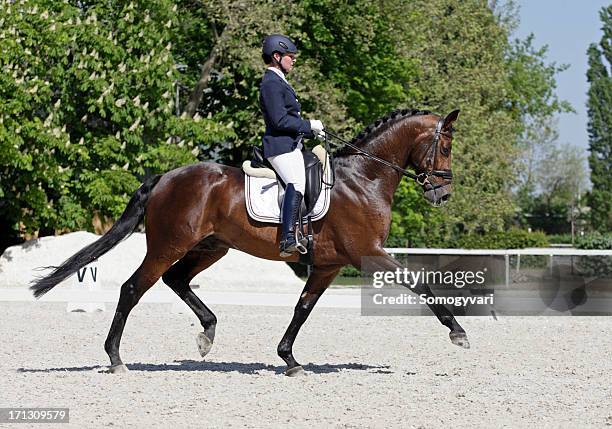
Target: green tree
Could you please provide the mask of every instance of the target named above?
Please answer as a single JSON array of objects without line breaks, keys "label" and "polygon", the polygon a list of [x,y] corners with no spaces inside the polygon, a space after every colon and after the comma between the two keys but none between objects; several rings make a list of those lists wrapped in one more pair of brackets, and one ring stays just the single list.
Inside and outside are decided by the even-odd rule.
[{"label": "green tree", "polygon": [[515,193],[517,204],[520,211],[527,211],[533,199],[538,192],[538,187],[539,177],[543,170],[542,165],[543,155],[546,148],[555,145],[559,136],[556,121],[550,121],[549,118],[543,118],[527,125],[525,133],[521,137],[518,144],[520,153],[517,163],[517,187]]},{"label": "green tree", "polygon": [[172,49],[179,23],[177,8],[170,0],[95,2],[57,2],[49,0],[26,0],[18,2],[2,0],[0,23],[0,190],[0,220],[5,234],[13,235],[33,233],[48,234],[57,230],[92,229],[91,216],[95,210],[102,216],[116,217],[124,208],[129,196],[147,173],[165,171],[196,160],[198,149],[193,143],[209,144],[229,133],[209,118],[177,118],[174,114],[173,88],[177,75]]},{"label": "green tree", "polygon": [[302,3],[304,18],[301,28],[301,35],[304,55],[313,58],[319,66],[324,79],[332,81],[344,93],[348,113],[360,126],[364,126],[399,106],[414,105],[420,98],[419,88],[412,84],[418,79],[418,68],[415,60],[401,54],[393,21],[387,17],[385,8],[378,3],[367,0],[361,0],[353,2],[338,2],[326,0],[307,0]]},{"label": "green tree", "polygon": [[531,216],[527,218],[529,224],[533,229],[542,230],[548,233],[561,233],[570,232],[573,212],[579,206],[582,194],[586,187],[586,175],[585,160],[580,148],[569,144],[560,144],[556,143],[541,147],[536,158],[537,165],[532,174],[534,190],[527,200],[526,204],[523,208],[526,213]]},{"label": "green tree", "polygon": [[587,104],[588,109],[589,157],[589,163],[591,174],[592,190],[589,197],[589,204],[591,208],[591,221],[593,228],[603,233],[612,231],[612,134],[609,127],[612,122],[612,77],[610,73],[610,66],[612,62],[612,6],[606,6],[600,12],[600,18],[602,22],[603,35],[599,45],[591,44],[587,50],[589,68],[587,72],[587,78],[590,85]]},{"label": "green tree", "polygon": [[[515,181],[520,137],[526,130],[525,124],[538,118],[551,116],[554,112],[568,110],[570,106],[559,101],[554,93],[556,75],[564,67],[546,63],[546,48],[536,49],[532,46],[532,38],[515,42],[510,42],[510,31],[515,25],[512,7],[502,15],[496,15],[484,1],[421,0],[409,3],[385,2],[386,11],[385,16],[392,17],[395,37],[402,55],[418,62],[419,77],[411,84],[418,87],[417,93],[421,94],[420,105],[444,114],[455,108],[461,108],[453,149],[454,191],[450,202],[440,211],[444,216],[430,216],[428,225],[422,237],[439,243],[441,239],[452,240],[458,234],[502,229],[514,215],[515,207],[512,191]],[[408,203],[396,200],[396,208]]]}]

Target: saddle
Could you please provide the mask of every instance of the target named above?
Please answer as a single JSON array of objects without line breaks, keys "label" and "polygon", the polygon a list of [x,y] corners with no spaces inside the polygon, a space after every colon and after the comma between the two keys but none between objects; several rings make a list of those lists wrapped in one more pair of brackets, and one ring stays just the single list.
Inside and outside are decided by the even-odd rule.
[{"label": "saddle", "polygon": [[[322,218],[328,210],[330,201],[330,193],[334,179],[332,164],[330,157],[324,147],[320,145],[315,147],[312,151],[306,150],[302,152],[303,156],[306,176],[305,193],[300,212],[298,230],[300,235],[306,239],[306,253],[300,253],[299,263],[306,265],[313,265],[314,240],[312,222]],[[286,185],[283,181],[275,172],[270,164],[263,156],[261,148],[254,147],[252,160],[244,161],[242,167],[245,174],[245,200],[247,207],[247,211],[252,219],[263,222],[279,223],[280,213]],[[275,185],[278,189],[276,199],[268,193]],[[278,204],[275,210],[270,210],[274,203]],[[271,199],[265,196],[270,195]]]},{"label": "saddle", "polygon": [[[324,172],[323,162],[325,162],[327,154],[325,150],[322,146],[316,146],[312,151],[308,150],[302,151],[304,161],[306,180],[304,197],[301,210],[302,216],[306,216],[310,214],[315,206],[322,189]],[[262,148],[255,146],[253,149],[253,160],[243,162],[243,169],[247,175],[257,177],[264,177],[277,179],[278,185],[278,201],[279,207],[281,206],[286,185],[282,179],[276,173],[269,162],[263,157]]]}]

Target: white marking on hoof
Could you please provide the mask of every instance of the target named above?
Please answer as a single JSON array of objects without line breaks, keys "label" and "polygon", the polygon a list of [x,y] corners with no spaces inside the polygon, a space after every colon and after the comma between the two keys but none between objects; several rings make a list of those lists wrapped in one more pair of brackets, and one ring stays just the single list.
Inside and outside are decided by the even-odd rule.
[{"label": "white marking on hoof", "polygon": [[129,369],[123,364],[119,364],[121,365],[117,365],[109,367],[108,372],[108,373],[113,374],[121,374],[128,373],[129,371]]},{"label": "white marking on hoof", "polygon": [[297,366],[290,369],[286,370],[284,374],[289,377],[306,376],[307,374],[304,370],[302,366]]},{"label": "white marking on hoof", "polygon": [[452,342],[454,344],[458,346],[463,348],[468,349],[470,348],[470,344],[465,333],[455,333],[451,332],[449,335]]},{"label": "white marking on hoof", "polygon": [[209,353],[212,347],[213,343],[206,335],[204,332],[200,332],[196,337],[196,341],[200,355],[204,357]]}]

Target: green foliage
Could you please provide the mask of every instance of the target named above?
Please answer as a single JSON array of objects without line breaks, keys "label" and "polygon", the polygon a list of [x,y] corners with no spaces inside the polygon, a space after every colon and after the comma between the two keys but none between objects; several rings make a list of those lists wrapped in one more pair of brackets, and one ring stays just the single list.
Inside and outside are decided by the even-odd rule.
[{"label": "green foliage", "polygon": [[426,202],[418,185],[413,180],[402,179],[394,197],[391,229],[385,247],[432,247],[441,244],[444,240],[443,231],[436,226],[443,222],[443,211],[433,209]]},{"label": "green foliage", "polygon": [[[458,3],[445,0],[423,1],[401,4],[386,1],[386,14],[395,30],[393,36],[403,55],[417,62],[418,78],[408,84],[419,97],[420,105],[444,114],[455,108],[461,108],[453,148],[454,190],[449,203],[441,209],[434,209],[425,205],[418,190],[405,196],[410,202],[396,197],[394,209],[395,217],[388,243],[409,242],[418,245],[449,245],[464,233],[501,230],[515,214],[512,192],[515,182],[518,155],[521,149],[519,137],[526,131],[525,124],[570,108],[554,95],[555,75],[564,68],[546,62],[546,49],[534,49],[531,38],[511,44],[505,17],[496,17],[483,1],[470,1]],[[414,214],[409,220],[407,212]]]},{"label": "green foliage", "polygon": [[[571,212],[578,206],[580,196],[586,186],[585,180],[586,172],[583,156],[578,148],[567,144],[559,144],[557,130],[550,118],[556,111],[572,111],[571,107],[566,103],[558,101],[554,95],[555,84],[554,75],[564,70],[567,66],[546,65],[545,60],[546,48],[535,49],[532,45],[533,36],[529,36],[526,40],[515,42],[510,55],[511,82],[512,82],[511,110],[518,119],[522,118],[523,133],[517,145],[521,152],[517,164],[519,177],[516,198],[520,211],[519,219],[523,224],[532,228],[544,230],[549,233],[567,231],[571,228],[570,223]],[[522,88],[519,93],[515,88]]]},{"label": "green foliage", "polygon": [[572,238],[571,234],[553,234],[551,235],[547,235],[547,238],[550,244],[572,244]]},{"label": "green foliage", "polygon": [[528,232],[524,230],[516,229],[511,229],[504,231],[498,231],[482,234],[462,235],[451,247],[455,248],[478,249],[517,249],[528,248],[547,247],[549,243],[546,235],[541,232]]},{"label": "green foliage", "polygon": [[536,229],[540,229],[548,233],[558,233],[571,231],[571,218],[580,215],[581,200],[587,186],[586,179],[587,174],[585,159],[580,148],[567,144],[560,144],[558,140],[558,134],[554,125],[546,121],[538,121],[537,125],[531,123],[520,144],[523,148],[519,161],[519,183],[516,195],[519,208],[519,221],[524,225]]},{"label": "green foliage", "polygon": [[425,99],[435,111],[446,113],[456,107],[463,109],[457,124],[458,131],[456,135],[453,148],[453,170],[456,176],[453,186],[453,194],[449,203],[443,209],[445,222],[438,226],[445,230],[445,235],[454,235],[458,223],[464,231],[472,232],[478,229],[493,230],[501,228],[513,209],[509,196],[509,180],[511,174],[516,124],[506,107],[506,95],[509,84],[505,63],[508,37],[484,2],[464,2],[460,4],[439,0],[432,6],[433,17],[417,24],[417,41],[407,46],[408,52],[421,59]]},{"label": "green foliage", "polygon": [[91,219],[94,209],[104,216],[117,217],[123,210],[131,193],[138,187],[143,176],[196,161],[199,150],[232,133],[210,119],[194,118],[175,118],[174,113],[173,87],[176,74],[172,49],[179,23],[177,9],[170,0],[139,1],[84,4],[43,0],[28,0],[18,2],[2,1],[3,12],[0,25],[0,192],[3,199],[0,208],[0,221],[10,224],[14,233],[32,233],[38,230],[91,229]]},{"label": "green foliage", "polygon": [[301,27],[302,33],[303,54],[316,59],[324,78],[335,82],[337,87],[346,95],[345,102],[348,114],[360,124],[365,125],[399,106],[413,104],[420,98],[417,90],[413,84],[418,78],[417,64],[414,59],[400,54],[397,34],[392,20],[387,19],[384,7],[372,1],[364,0],[347,3],[340,3],[327,0],[306,0],[302,5],[305,18]]},{"label": "green foliage", "polygon": [[610,68],[612,61],[612,51],[610,45],[610,41],[612,37],[612,6],[607,6],[601,9],[600,14],[604,34],[599,45],[592,44],[587,50],[589,67],[587,77],[590,84],[587,103],[589,120],[588,124],[589,142],[589,163],[591,174],[592,190],[589,197],[589,204],[591,208],[591,222],[594,228],[601,232],[612,232],[612,135],[609,125],[612,121],[612,107],[610,103],[612,96],[612,78]]},{"label": "green foliage", "polygon": [[351,265],[346,265],[348,266],[343,267],[340,272],[338,276],[341,277],[360,277],[362,272]]},{"label": "green foliage", "polygon": [[547,46],[537,48],[533,46],[533,34],[530,34],[525,40],[517,39],[507,47],[506,62],[510,86],[507,100],[510,104],[510,110],[520,126],[525,127],[531,123],[525,119],[539,119],[549,117],[558,112],[568,112],[573,110],[569,103],[558,100],[555,94],[556,85],[555,76],[568,68],[567,64],[558,66],[554,63],[550,64],[546,63]]},{"label": "green foliage", "polygon": [[575,247],[579,249],[591,249],[608,250],[612,250],[612,234],[603,234],[596,233],[592,234],[587,234],[581,237],[577,237],[575,243]]},{"label": "green foliage", "polygon": [[[578,268],[583,275],[598,277],[608,277],[612,276],[612,256],[583,256],[585,257],[580,257],[577,263]],[[603,234],[595,233],[591,234],[585,235],[576,239],[575,247],[579,249],[587,249],[612,250],[612,234]]]}]

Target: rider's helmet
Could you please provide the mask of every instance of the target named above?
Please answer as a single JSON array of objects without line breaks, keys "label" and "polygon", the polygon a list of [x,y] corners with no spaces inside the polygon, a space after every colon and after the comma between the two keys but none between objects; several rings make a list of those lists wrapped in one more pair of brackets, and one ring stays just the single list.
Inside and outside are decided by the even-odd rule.
[{"label": "rider's helmet", "polygon": [[286,36],[278,34],[271,34],[266,37],[263,42],[262,51],[262,55],[264,59],[273,57],[274,52],[278,52],[282,55],[291,54],[297,54],[297,49],[294,43]]}]

